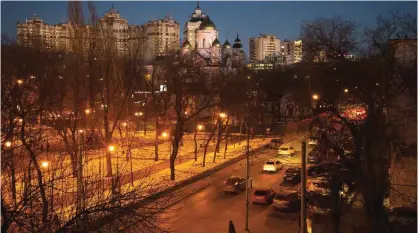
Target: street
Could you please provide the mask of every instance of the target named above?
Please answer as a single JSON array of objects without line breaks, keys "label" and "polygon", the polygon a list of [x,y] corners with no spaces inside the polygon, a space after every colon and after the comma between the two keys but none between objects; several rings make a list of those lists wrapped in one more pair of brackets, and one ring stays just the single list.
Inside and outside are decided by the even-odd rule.
[{"label": "street", "polygon": [[[169,211],[173,215],[170,220],[171,230],[175,232],[185,233],[190,232],[200,233],[213,232],[228,232],[228,224],[229,220],[233,221],[237,232],[244,232],[245,224],[245,191],[238,194],[224,194],[223,189],[224,181],[231,176],[238,176],[245,177],[245,159],[230,167],[228,167],[214,174],[217,178],[215,182],[206,188],[186,198],[172,206]],[[275,210],[270,206],[252,204],[251,199],[252,194],[256,188],[269,187],[278,192],[282,187],[278,186],[282,181],[282,177],[287,167],[296,165],[300,160],[301,153],[299,141],[293,143],[297,151],[295,156],[291,158],[286,158],[282,160],[285,165],[284,169],[276,173],[270,173],[262,172],[263,163],[269,158],[274,158],[278,150],[266,149],[257,154],[253,165],[251,165],[250,176],[253,180],[253,187],[250,191],[249,229],[253,232],[297,232],[299,228],[298,223],[299,213],[283,213]]]}]

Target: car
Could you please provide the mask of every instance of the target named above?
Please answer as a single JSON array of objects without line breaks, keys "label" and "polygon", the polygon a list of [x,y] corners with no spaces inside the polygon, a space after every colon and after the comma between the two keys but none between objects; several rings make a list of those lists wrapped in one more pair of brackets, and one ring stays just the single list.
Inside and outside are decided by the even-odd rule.
[{"label": "car", "polygon": [[312,177],[308,177],[306,186],[307,190],[307,193],[311,196],[316,195],[314,194],[329,195],[331,194],[331,178],[325,174],[320,174],[322,175]]},{"label": "car", "polygon": [[296,211],[300,210],[301,204],[301,199],[298,191],[292,190],[284,190],[283,192],[277,193],[273,201],[272,205],[275,210],[283,210],[281,211],[287,210],[292,211]]},{"label": "car", "polygon": [[278,149],[281,145],[285,144],[283,142],[283,139],[281,138],[274,138],[276,139],[272,139],[269,145],[269,148],[276,149]]},{"label": "car", "polygon": [[310,151],[307,157],[307,162],[311,164],[317,164],[321,162],[320,153],[319,148],[318,150],[316,146],[311,152]]},{"label": "car", "polygon": [[278,151],[278,155],[286,155],[291,156],[295,155],[295,150],[293,146],[289,145],[285,146],[287,145],[283,145],[279,147]]},{"label": "car", "polygon": [[233,176],[232,176],[224,182],[224,189],[223,189],[225,193],[238,193],[246,189],[246,179],[241,177]]},{"label": "car", "polygon": [[272,172],[276,172],[282,169],[283,167],[283,165],[279,160],[275,159],[274,160],[270,160],[266,161],[263,167],[263,171]]},{"label": "car", "polygon": [[317,195],[313,195],[308,197],[307,209],[308,213],[315,215],[328,215],[331,213],[332,203],[333,203],[328,196]]},{"label": "car", "polygon": [[312,166],[307,169],[307,176],[314,176],[328,172],[327,171],[327,169],[325,167],[321,166]]},{"label": "car", "polygon": [[388,212],[388,217],[391,231],[389,232],[397,233],[416,232],[417,220],[417,210],[413,208],[407,207],[392,207]]},{"label": "car", "polygon": [[253,203],[264,204],[271,204],[273,200],[276,195],[276,192],[270,188],[266,188],[262,189],[256,189],[254,192],[253,197],[252,199]]},{"label": "car", "polygon": [[297,184],[298,183],[301,181],[301,169],[299,168],[288,168],[283,176],[283,181],[295,183]]},{"label": "car", "polygon": [[308,144],[309,146],[313,146],[318,145],[318,138],[316,137],[310,137],[308,140]]}]

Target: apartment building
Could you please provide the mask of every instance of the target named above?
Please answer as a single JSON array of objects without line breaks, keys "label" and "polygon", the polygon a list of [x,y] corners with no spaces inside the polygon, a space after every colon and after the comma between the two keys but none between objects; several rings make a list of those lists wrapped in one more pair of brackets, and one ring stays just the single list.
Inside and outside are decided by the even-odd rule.
[{"label": "apartment building", "polygon": [[[93,28],[90,26],[83,26],[77,36],[83,38],[86,46],[89,44],[88,40],[93,39],[113,38],[114,45],[118,55],[125,56],[137,50],[142,56],[145,63],[152,63],[156,56],[163,55],[171,51],[179,49],[180,38],[179,37],[179,23],[168,16],[163,19],[152,20],[143,25],[129,25],[127,20],[121,17],[120,13],[113,7],[105,12],[103,17],[98,20],[97,29],[99,33],[93,38],[91,33]],[[17,23],[17,41],[19,45],[29,48],[38,48],[49,51],[58,51],[69,52],[74,51],[72,42],[76,35],[74,27],[71,23],[66,23],[54,25],[49,25],[43,21],[40,17],[34,15],[31,19],[27,20],[23,23]]]},{"label": "apartment building", "polygon": [[266,57],[278,54],[280,50],[280,40],[275,37],[274,35],[268,34],[262,34],[258,37],[251,38],[249,39],[250,53],[250,62],[265,61]]}]

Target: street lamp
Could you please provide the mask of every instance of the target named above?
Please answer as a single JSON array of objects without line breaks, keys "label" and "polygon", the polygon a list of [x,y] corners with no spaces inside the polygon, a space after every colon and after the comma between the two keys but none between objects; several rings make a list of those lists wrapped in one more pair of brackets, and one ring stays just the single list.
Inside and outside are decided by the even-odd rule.
[{"label": "street lamp", "polygon": [[49,166],[49,162],[47,161],[43,161],[41,162],[41,166],[43,169],[47,169]]},{"label": "street lamp", "polygon": [[200,131],[201,130],[203,130],[204,126],[202,124],[198,124],[200,125],[197,125],[197,129]]},{"label": "street lamp", "polygon": [[6,147],[9,148],[11,147],[12,143],[10,141],[6,141],[5,144]]},{"label": "street lamp", "polygon": [[91,111],[90,109],[85,109],[85,114],[88,115],[92,112]]},{"label": "street lamp", "polygon": [[220,113],[219,116],[221,118],[226,118],[227,116],[227,114],[225,113]]},{"label": "street lamp", "polygon": [[346,93],[350,92],[349,91],[349,89],[345,88],[344,91]]},{"label": "street lamp", "polygon": [[315,94],[311,97],[315,100],[318,100],[319,99],[319,95]]},{"label": "street lamp", "polygon": [[109,145],[108,148],[109,153],[110,152],[114,152],[116,148],[115,147],[114,145]]},{"label": "street lamp", "polygon": [[17,82],[19,85],[23,84],[23,80],[19,79],[18,78]]}]

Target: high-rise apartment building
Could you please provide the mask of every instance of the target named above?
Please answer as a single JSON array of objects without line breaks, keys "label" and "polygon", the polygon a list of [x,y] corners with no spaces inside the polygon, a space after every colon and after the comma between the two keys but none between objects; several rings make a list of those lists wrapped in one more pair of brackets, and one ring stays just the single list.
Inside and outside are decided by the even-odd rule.
[{"label": "high-rise apartment building", "polygon": [[179,49],[180,41],[180,30],[179,23],[168,16],[163,19],[153,20],[141,26],[142,27],[141,31],[143,39],[142,38],[143,44],[144,58],[147,63],[153,60],[156,56],[165,55],[168,53]]},{"label": "high-rise apartment building", "polygon": [[267,58],[265,57],[276,55],[280,50],[280,40],[278,39],[273,35],[269,34],[264,34],[266,35],[261,34],[259,37],[251,38],[249,39],[250,49],[250,61],[253,62],[259,61],[263,61]]},{"label": "high-rise apartment building", "polygon": [[[163,19],[153,20],[143,25],[128,25],[128,21],[120,16],[120,13],[112,7],[109,11],[105,12],[104,17],[100,18],[97,25],[98,34],[98,38],[92,38],[90,33],[93,27],[89,26],[83,26],[81,35],[85,40],[85,45],[89,44],[87,40],[92,39],[101,39],[106,36],[113,39],[118,55],[124,56],[134,51],[138,51],[143,58],[145,63],[150,63],[154,60],[156,56],[163,55],[171,51],[179,49],[180,38],[179,37],[179,23],[167,16]],[[25,23],[17,23],[17,38],[18,44],[24,47],[34,47],[51,51],[61,51],[68,52],[73,51],[72,45],[72,41],[75,37],[75,31],[71,23],[52,25],[48,25],[35,14],[32,19],[26,21]]]}]

